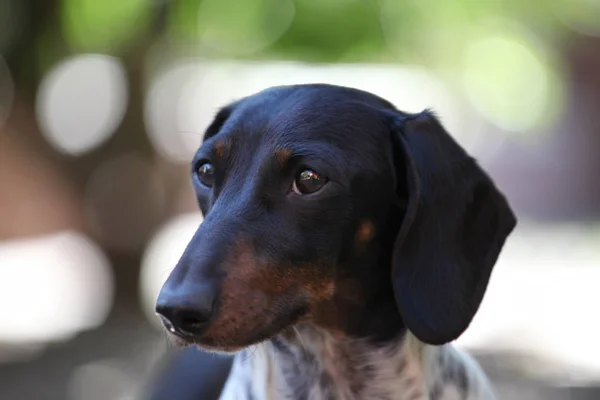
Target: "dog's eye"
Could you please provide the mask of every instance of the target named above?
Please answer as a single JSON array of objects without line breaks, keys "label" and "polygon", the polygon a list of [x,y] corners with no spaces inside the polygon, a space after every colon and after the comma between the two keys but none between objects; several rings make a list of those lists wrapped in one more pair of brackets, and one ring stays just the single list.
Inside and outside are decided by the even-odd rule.
[{"label": "dog's eye", "polygon": [[292,189],[295,193],[299,195],[303,195],[313,193],[317,191],[323,187],[327,183],[327,179],[321,176],[314,171],[307,169],[300,172],[295,178],[293,184]]},{"label": "dog's eye", "polygon": [[214,167],[209,163],[202,163],[197,169],[197,174],[201,182],[208,187],[212,187],[214,183],[215,178]]}]

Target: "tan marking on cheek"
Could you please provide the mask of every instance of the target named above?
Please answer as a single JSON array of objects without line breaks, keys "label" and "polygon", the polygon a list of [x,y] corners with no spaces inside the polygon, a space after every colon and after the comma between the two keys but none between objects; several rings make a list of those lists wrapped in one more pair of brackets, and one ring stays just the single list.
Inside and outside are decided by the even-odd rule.
[{"label": "tan marking on cheek", "polygon": [[238,241],[223,264],[223,268],[226,275],[223,280],[219,300],[219,309],[215,321],[205,332],[205,336],[213,341],[212,345],[220,345],[245,344],[249,337],[260,328],[273,324],[273,313],[267,312],[272,306],[270,298],[253,284],[262,268],[250,244],[244,241]]},{"label": "tan marking on cheek", "polygon": [[295,290],[299,296],[304,296],[305,301],[311,302],[316,301],[321,301],[330,298],[333,294],[334,289],[333,276],[329,276],[323,272],[324,268],[319,266],[309,265],[300,266],[296,265],[288,266],[276,266],[268,267],[262,270],[256,281],[256,287],[264,293],[273,296],[279,296],[286,295]]},{"label": "tan marking on cheek", "polygon": [[365,244],[369,242],[373,238],[375,231],[373,223],[368,220],[362,222],[359,226],[356,232],[356,240],[358,244]]},{"label": "tan marking on cheek", "polygon": [[223,265],[226,276],[223,281],[219,304],[218,316],[205,335],[215,338],[225,338],[232,343],[242,343],[255,332],[267,330],[278,318],[285,317],[287,313],[305,305],[312,309],[320,303],[327,301],[333,296],[335,289],[334,278],[324,273],[325,269],[318,266],[293,266],[269,265],[266,261],[259,258],[249,242],[240,241],[232,250],[229,257]]}]

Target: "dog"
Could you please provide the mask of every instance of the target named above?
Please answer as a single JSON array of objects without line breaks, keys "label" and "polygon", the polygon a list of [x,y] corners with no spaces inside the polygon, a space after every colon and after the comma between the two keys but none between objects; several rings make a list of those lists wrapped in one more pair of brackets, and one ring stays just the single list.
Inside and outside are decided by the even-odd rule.
[{"label": "dog", "polygon": [[275,86],[222,107],[208,128],[192,163],[192,183],[204,220],[163,286],[157,300],[156,310],[174,343],[183,346],[195,345],[210,351],[236,353],[232,369],[220,399],[305,399],[474,400],[495,398],[489,382],[476,361],[450,344],[467,329],[480,305],[497,259],[517,220],[506,199],[474,159],[454,141],[431,110],[411,114],[396,109],[389,101],[357,89],[322,84]]}]

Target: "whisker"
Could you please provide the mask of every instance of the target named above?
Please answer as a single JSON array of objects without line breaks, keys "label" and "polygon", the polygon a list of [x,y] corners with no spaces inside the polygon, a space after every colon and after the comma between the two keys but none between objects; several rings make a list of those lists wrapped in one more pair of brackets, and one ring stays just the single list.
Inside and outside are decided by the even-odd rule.
[{"label": "whisker", "polygon": [[300,332],[297,328],[298,327],[293,326],[292,328],[294,331],[301,345],[301,346],[305,353],[308,353],[308,348],[305,343]]},{"label": "whisker", "polygon": [[204,134],[199,132],[191,131],[177,131],[174,133],[181,134],[191,134],[199,136],[203,136]]}]

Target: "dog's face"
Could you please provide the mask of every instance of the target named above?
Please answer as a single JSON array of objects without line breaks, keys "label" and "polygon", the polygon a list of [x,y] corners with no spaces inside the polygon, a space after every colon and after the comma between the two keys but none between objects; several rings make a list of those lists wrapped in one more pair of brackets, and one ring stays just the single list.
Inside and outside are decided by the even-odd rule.
[{"label": "dog's face", "polygon": [[[402,257],[412,263],[405,267],[395,254],[411,236],[405,227],[424,217],[415,208],[422,197],[410,191],[421,192],[419,164],[425,160],[410,153],[410,145],[395,135],[397,119],[410,118],[376,96],[350,89],[321,85],[272,88],[227,106],[218,113],[192,163],[192,181],[204,220],[162,289],[157,308],[168,328],[183,343],[194,343],[213,350],[234,351],[265,340],[302,321],[323,325],[332,329],[347,330],[358,325],[347,304],[358,304],[358,309],[389,300],[401,311],[409,329],[424,330],[423,339],[427,340],[427,329],[439,333],[427,317],[410,315],[438,311],[424,309],[414,310],[414,304],[402,300],[415,286],[399,288],[411,280],[401,275],[413,275],[414,249]],[[446,282],[460,290],[471,290],[456,301],[479,303],[495,258],[488,253],[500,252],[496,243],[508,236],[508,209],[502,201],[500,205],[487,215],[490,219],[483,233],[495,244],[473,242],[482,231],[470,232],[474,217],[463,216],[457,227],[467,240],[466,263],[482,261],[460,282]],[[475,185],[459,209],[447,212],[464,213],[468,203],[500,196],[484,178],[485,187]],[[415,118],[413,125],[426,130],[438,129],[437,121]],[[470,320],[471,316],[456,318],[458,328],[429,342],[444,341]],[[465,314],[474,313],[477,307],[463,303]],[[425,285],[432,277],[426,276],[416,285]],[[427,241],[428,231],[414,239]],[[449,252],[461,252],[462,242]],[[457,275],[452,271],[438,273],[438,279],[446,274]],[[498,208],[505,214],[496,217]],[[474,300],[465,298],[475,292]]]}]

